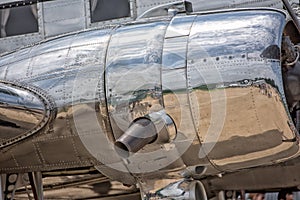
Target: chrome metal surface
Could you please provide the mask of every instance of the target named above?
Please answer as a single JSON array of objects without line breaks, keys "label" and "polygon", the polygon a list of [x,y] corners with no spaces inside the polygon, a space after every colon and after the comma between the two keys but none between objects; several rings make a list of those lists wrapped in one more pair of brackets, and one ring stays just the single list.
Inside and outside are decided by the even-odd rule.
[{"label": "chrome metal surface", "polygon": [[[20,169],[25,170],[40,168],[46,170],[69,167],[87,166],[96,165],[99,161],[95,158],[99,157],[102,162],[108,162],[113,160],[113,154],[108,154],[109,151],[114,152],[113,147],[109,147],[110,143],[107,135],[110,131],[106,109],[104,93],[104,81],[103,77],[105,54],[109,38],[110,29],[102,30],[88,31],[54,39],[9,55],[2,57],[0,67],[1,75],[1,79],[15,81],[25,84],[29,84],[44,91],[51,96],[56,105],[57,114],[54,120],[52,121],[47,130],[39,132],[39,137],[19,143],[10,153],[1,152],[1,156],[3,160],[0,165],[1,171]],[[98,147],[104,153],[100,156]],[[60,154],[56,153],[59,148]]]},{"label": "chrome metal surface", "polygon": [[[114,137],[119,138],[127,129],[134,120],[154,112],[163,111],[163,104],[161,86],[161,63],[164,37],[169,21],[163,21],[161,22],[153,22],[145,24],[121,27],[115,31],[112,35],[108,50],[106,64],[106,87],[107,105]],[[152,172],[167,166],[172,163],[178,160],[179,156],[176,149],[173,144],[169,145],[155,144],[154,143],[142,149],[128,159],[126,166],[131,173],[137,173]]]},{"label": "chrome metal surface", "polygon": [[[79,31],[94,27],[103,28],[106,26],[110,26],[132,21],[144,13],[157,7],[161,7],[167,4],[175,4],[181,1],[176,0],[128,0],[129,8],[129,15],[121,15],[121,18],[116,10],[111,8],[114,4],[114,1],[109,1],[98,7],[103,8],[105,7],[110,8],[98,11],[106,14],[107,19],[97,22],[93,20],[93,14],[100,1],[96,0],[72,0],[70,4],[67,0],[44,1],[38,1],[36,0],[23,2],[14,0],[0,1],[0,9],[8,9],[21,7],[27,5],[37,4],[37,11],[36,15],[38,20],[38,32],[29,34],[23,34],[11,37],[1,38],[0,41],[2,45],[0,47],[0,53],[6,52],[18,49],[25,46],[35,44],[47,38],[76,31]],[[193,6],[193,10],[196,12],[211,10],[235,8],[262,7],[273,7],[283,9],[282,0],[262,0],[256,1],[250,0],[244,1],[238,0],[215,1],[195,0],[190,0]],[[122,6],[118,3],[118,11],[126,12],[128,11],[128,7],[124,6],[126,0],[122,0]],[[160,10],[159,14],[165,14],[168,12]],[[173,9],[176,13],[178,9]],[[295,3],[295,0],[289,1]],[[127,11],[122,11],[124,9]]]},{"label": "chrome metal surface", "polygon": [[177,129],[175,124],[173,120],[169,115],[164,112],[166,111],[162,111],[158,112],[154,112],[149,114],[150,115],[144,116],[149,119],[150,119],[154,126],[158,135],[157,136],[157,142],[162,143],[167,143],[171,142],[176,138],[177,134]]},{"label": "chrome metal surface", "polygon": [[[284,106],[284,100],[279,59],[276,54],[264,53],[266,49],[279,49],[285,16],[277,11],[262,10],[258,11],[245,11],[197,16],[177,16],[170,23],[167,21],[128,25],[114,29],[94,30],[57,38],[3,57],[0,64],[0,79],[33,84],[51,95],[57,107],[57,116],[47,132],[51,134],[51,145],[48,141],[48,136],[44,135],[33,142],[35,148],[30,150],[31,141],[22,144],[33,154],[37,153],[43,156],[35,159],[36,167],[41,163],[58,163],[65,157],[53,157],[51,152],[55,151],[54,146],[70,154],[69,159],[63,161],[60,165],[72,165],[81,158],[78,165],[85,166],[96,161],[102,163],[123,163],[114,151],[113,145],[115,138],[119,138],[134,120],[154,112],[165,111],[173,120],[178,132],[174,141],[167,145],[153,145],[141,150],[141,154],[153,151],[153,157],[135,156],[127,167],[134,173],[164,167],[181,157],[184,162],[194,165],[201,163],[205,165],[209,163],[207,159],[199,157],[192,159],[187,155],[199,153],[199,143],[210,144],[205,139],[210,124],[219,120],[218,126],[224,124],[220,136],[209,157],[218,165],[222,166],[234,159],[238,167],[251,165],[248,161],[256,161],[261,155],[267,164],[272,158],[261,154],[255,156],[255,152],[267,151],[274,147],[278,153],[288,150],[293,144],[280,142],[283,138],[291,139],[295,136],[290,126],[283,122],[290,120]],[[265,137],[269,134],[273,135],[267,146],[251,146],[245,151],[237,151],[230,146],[244,146],[254,138],[261,138],[261,142],[265,144]],[[27,160],[19,160],[20,151],[12,152],[22,166],[27,166]],[[262,117],[271,110],[275,119],[269,120]],[[228,143],[226,155],[221,155],[224,151],[217,148]],[[240,115],[250,119],[236,124]],[[165,154],[165,158],[156,163],[153,161]],[[216,113],[221,116],[226,113],[226,120],[216,117]],[[14,164],[3,162],[3,169]],[[265,35],[260,39],[251,36],[255,34]],[[250,155],[245,159],[240,159],[236,152],[243,156]],[[219,75],[217,79],[213,74],[217,71]],[[267,110],[260,114],[262,106]],[[9,160],[11,156],[6,154],[5,160]],[[270,109],[274,104],[278,109]],[[279,154],[275,159],[282,159]],[[287,152],[290,156],[295,152]],[[223,111],[226,104],[227,112]],[[239,140],[232,139],[239,136]],[[140,163],[140,167],[133,164]],[[187,149],[193,149],[190,153]],[[234,22],[235,26],[230,26]]]},{"label": "chrome metal surface", "polygon": [[187,57],[188,48],[187,44],[192,25],[196,16],[187,16],[179,17],[180,16],[173,18],[168,27],[165,37],[162,64],[162,85],[164,105],[165,111],[173,120],[177,130],[177,135],[175,139],[171,144],[175,145],[177,150],[176,154],[181,157],[183,163],[188,163],[188,165],[195,165],[200,163],[203,165],[210,165],[207,158],[199,158],[198,156],[191,158],[191,156],[199,153],[200,143],[195,129],[193,125],[192,112],[189,101],[188,96],[186,69],[187,65],[186,61]]},{"label": "chrome metal surface", "polygon": [[13,83],[1,81],[0,84],[0,138],[0,147],[7,146],[26,138],[35,134],[42,130],[52,117],[52,115],[55,115],[53,108],[53,102],[51,102],[45,97],[34,88],[27,87],[24,85],[20,85]]},{"label": "chrome metal surface", "polygon": [[[40,109],[49,112],[49,119],[44,122],[45,128],[35,132],[34,137],[14,141],[16,145],[2,146],[0,153],[0,173],[39,171],[77,167],[94,166],[107,176],[127,184],[150,183],[150,189],[143,185],[145,193],[154,189],[161,188],[182,178],[179,172],[190,166],[201,166],[206,171],[198,177],[214,175],[232,170],[270,165],[288,160],[297,154],[299,150],[295,128],[288,111],[284,93],[280,59],[282,36],[286,23],[286,15],[280,11],[267,9],[247,10],[239,10],[188,16],[177,16],[173,18],[162,18],[158,21],[141,21],[112,28],[89,30],[55,38],[25,49],[1,56],[0,63],[0,71],[1,87],[18,92],[24,92],[32,98],[39,100]],[[158,131],[162,127],[169,132],[168,140],[145,145],[129,158],[121,159],[115,151],[114,146],[116,139],[122,137],[132,122],[143,117],[147,117],[152,120]],[[25,129],[30,131],[39,122],[35,122]],[[9,118],[15,123],[15,118]],[[177,198],[176,194],[170,194]]]},{"label": "chrome metal surface", "polygon": [[189,0],[193,5],[194,12],[195,11],[203,11],[212,10],[225,9],[230,8],[228,9],[236,8],[240,8],[259,7],[263,7],[272,8],[270,7],[277,8],[282,8],[282,1],[280,0],[232,0],[216,1],[196,0]]},{"label": "chrome metal surface", "polygon": [[282,79],[280,56],[280,50],[283,30],[285,25],[285,17],[283,13],[264,10],[246,11],[197,16],[192,28],[188,43],[187,67],[188,93],[194,124],[203,146],[198,157],[207,155],[220,169],[229,170],[244,167],[248,167],[258,164],[268,163],[294,155],[298,149],[293,140],[297,136],[287,108]]},{"label": "chrome metal surface", "polygon": [[[195,19],[196,15],[190,15],[186,16],[174,17],[171,21],[168,27],[167,31],[165,35],[165,39],[169,39],[178,37],[187,36],[190,34],[190,30],[194,19]],[[178,54],[178,55],[182,56],[186,55],[182,51],[186,51],[186,44],[184,44],[184,40],[182,46],[181,45],[173,47],[171,46],[169,47],[165,45],[175,45],[178,44],[175,42],[168,42],[168,40],[165,40],[164,50],[168,52],[168,47],[173,49],[172,53],[174,54]],[[169,63],[163,63],[163,66],[168,67],[168,66],[172,66],[172,59],[176,59],[171,57],[172,58],[167,57],[165,61],[163,58],[163,62],[169,61]],[[181,51],[178,50],[180,48]]]},{"label": "chrome metal surface", "polygon": [[163,109],[161,91],[161,81],[160,76],[161,64],[161,54],[163,46],[164,35],[168,22],[155,22],[146,24],[120,27],[112,34],[106,58],[106,86],[107,106],[113,131],[115,138],[119,138],[123,133],[136,118],[143,117],[152,112],[156,112]]}]

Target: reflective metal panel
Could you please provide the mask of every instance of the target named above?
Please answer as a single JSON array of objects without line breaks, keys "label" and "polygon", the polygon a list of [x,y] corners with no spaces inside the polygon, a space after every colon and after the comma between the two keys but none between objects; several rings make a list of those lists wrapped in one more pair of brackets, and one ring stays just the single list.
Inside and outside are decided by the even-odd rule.
[{"label": "reflective metal panel", "polygon": [[196,17],[195,15],[192,15],[188,16],[180,16],[176,17],[176,16],[172,19],[170,23],[166,33],[165,38],[171,38],[184,36],[188,36],[190,33],[191,27],[193,22]]},{"label": "reflective metal panel", "polygon": [[151,112],[162,110],[161,87],[161,80],[160,76],[162,47],[163,43],[164,35],[167,25],[165,22],[157,22],[146,24],[129,26],[125,26],[118,29],[116,31],[112,36],[107,55],[106,68],[106,74],[107,86],[106,91],[108,103],[108,107],[115,137],[118,138],[129,126],[134,119],[145,116]]},{"label": "reflective metal panel", "polygon": [[[175,37],[177,38],[173,38],[165,39],[164,45],[163,58],[162,64],[163,66],[163,70],[167,71],[180,68],[185,68],[186,66],[186,60],[187,45],[188,37]],[[186,85],[183,86],[186,87]]]},{"label": "reflective metal panel", "polygon": [[198,16],[192,29],[190,38],[192,45],[197,46],[202,49],[201,55],[198,51],[194,51],[190,46],[189,53],[190,59],[196,59],[207,58],[207,54],[211,57],[215,57],[218,62],[217,57],[224,56],[229,56],[232,54],[241,57],[247,56],[248,59],[258,59],[265,49],[272,45],[280,45],[281,41],[281,32],[285,24],[284,19],[284,15],[278,12],[274,12],[266,10],[262,10],[259,14],[255,11],[228,12],[219,14]]},{"label": "reflective metal panel", "polygon": [[282,159],[286,155],[292,155],[296,152],[291,148],[296,144],[292,142],[295,136],[294,129],[287,110],[283,88],[279,53],[280,51],[282,33],[285,23],[285,15],[279,12],[264,10],[260,11],[246,11],[211,14],[204,16],[198,16],[193,25],[189,41],[187,74],[190,104],[194,122],[200,139],[203,145],[198,157],[207,156],[223,169],[245,167],[259,164],[269,164],[274,160]]},{"label": "reflective metal panel", "polygon": [[201,11],[210,10],[224,9],[233,8],[240,8],[259,7],[270,7],[281,8],[283,7],[282,2],[281,0],[228,0],[216,1],[196,0],[190,0],[190,1],[193,5],[193,10],[197,12]]},{"label": "reflective metal panel", "polygon": [[36,93],[31,89],[13,84],[1,81],[0,84],[0,147],[6,146],[13,143],[32,135],[42,129],[48,121],[50,117],[50,113],[49,102],[44,98]]},{"label": "reflective metal panel", "polygon": [[[120,159],[116,154],[114,157],[114,150],[110,142],[111,138],[111,132],[108,120],[104,90],[104,64],[108,43],[110,36],[110,29],[104,30],[92,30],[50,40],[44,42],[31,48],[2,57],[1,61],[0,74],[3,74],[5,79],[13,81],[19,80],[23,84],[30,84],[44,91],[51,96],[56,105],[57,114],[45,130],[39,131],[39,137],[33,138],[19,142],[10,152],[8,156],[3,152],[0,156],[4,158],[3,162],[0,162],[0,171],[17,170],[21,168],[27,170],[33,167],[45,170],[57,168],[88,166],[99,164],[121,163]],[[13,157],[18,166],[11,164],[4,164]]]},{"label": "reflective metal panel", "polygon": [[[176,125],[178,131],[178,135],[173,142],[176,144],[177,152],[178,156],[181,156],[184,162],[185,163],[198,164],[200,163],[205,165],[209,163],[207,159],[200,160],[199,158],[195,159],[193,155],[197,154],[199,151],[200,142],[197,137],[197,133],[195,127],[193,126],[194,122],[192,117],[192,113],[188,96],[186,69],[187,52],[188,36],[180,36],[182,37],[166,38],[164,44],[162,66],[162,83],[164,106],[165,111],[170,115]],[[191,24],[193,22],[193,18],[190,18],[190,22],[186,21],[187,24]],[[170,24],[171,29],[175,30]]]}]

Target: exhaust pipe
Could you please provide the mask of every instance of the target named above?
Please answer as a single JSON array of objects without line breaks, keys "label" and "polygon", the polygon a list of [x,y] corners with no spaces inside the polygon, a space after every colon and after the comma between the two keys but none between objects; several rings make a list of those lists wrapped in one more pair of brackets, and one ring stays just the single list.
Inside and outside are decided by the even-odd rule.
[{"label": "exhaust pipe", "polygon": [[154,124],[149,119],[145,118],[139,118],[131,124],[131,125],[121,137],[116,141],[115,145],[115,149],[119,156],[123,158],[127,158],[130,156],[130,152],[134,153],[138,151],[144,147],[144,146],[153,142],[157,139],[157,133]]},{"label": "exhaust pipe", "polygon": [[176,126],[170,116],[163,111],[159,112],[152,113],[144,117],[136,119],[129,127],[121,137],[116,141],[114,145],[116,151],[120,157],[124,158],[128,158],[131,153],[136,153],[145,146],[156,141],[158,142],[165,143],[175,139],[177,134]]}]

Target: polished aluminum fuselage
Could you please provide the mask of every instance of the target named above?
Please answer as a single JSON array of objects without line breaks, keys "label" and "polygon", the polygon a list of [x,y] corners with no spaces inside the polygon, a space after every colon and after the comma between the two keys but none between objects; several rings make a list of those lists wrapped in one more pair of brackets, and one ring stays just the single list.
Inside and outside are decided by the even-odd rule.
[{"label": "polished aluminum fuselage", "polygon": [[[178,2],[178,0],[127,0],[130,7],[130,15],[126,17],[118,17],[93,23],[92,16],[93,4],[101,1],[96,0],[56,0],[54,1],[41,1],[35,5],[36,7],[36,22],[38,26],[38,31],[36,32],[17,35],[9,37],[0,37],[0,53],[11,51],[25,46],[30,45],[51,37],[63,34],[95,27],[101,27],[107,25],[114,25],[127,22],[132,21],[139,17],[148,10],[167,4]],[[193,8],[195,12],[228,8],[255,7],[268,7],[283,8],[282,5],[281,0],[262,0],[258,1],[256,0],[238,1],[234,0],[218,1],[192,0]],[[12,7],[22,7],[22,4],[14,0],[5,0],[0,2],[0,16],[5,14],[2,11],[4,4],[4,9],[9,9]],[[112,9],[111,13],[117,13],[117,10],[121,10],[124,8],[118,5],[116,9]],[[162,12],[158,15],[164,16],[167,12]],[[1,28],[6,25],[1,21],[0,22]]]},{"label": "polished aluminum fuselage", "polygon": [[[282,35],[286,24],[286,15],[278,10],[258,9],[196,14],[143,20],[110,28],[89,30],[55,38],[3,56],[0,60],[0,97],[1,101],[0,128],[0,173],[39,171],[87,166],[96,166],[105,175],[129,184],[135,182],[134,176],[138,177],[142,174],[154,174],[158,171],[169,171],[182,169],[188,166],[207,166],[207,175],[259,166],[268,165],[284,161],[296,156],[299,148],[295,129],[287,108],[282,77],[280,57]],[[125,161],[116,154],[113,144],[128,128],[133,121],[146,115],[162,111],[166,112],[173,120],[177,129],[177,137],[169,143],[155,143],[148,145]]]}]

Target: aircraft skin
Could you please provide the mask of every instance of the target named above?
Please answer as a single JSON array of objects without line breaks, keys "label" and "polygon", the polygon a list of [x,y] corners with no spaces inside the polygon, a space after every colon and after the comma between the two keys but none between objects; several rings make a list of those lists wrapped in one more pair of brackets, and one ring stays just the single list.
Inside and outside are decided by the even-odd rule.
[{"label": "aircraft skin", "polygon": [[[143,199],[205,199],[218,191],[243,189],[258,190],[300,186],[298,133],[294,107],[299,100],[297,90],[298,64],[291,68],[284,66],[283,58],[299,41],[299,35],[293,23],[289,21],[286,13],[276,9],[258,8],[184,14],[144,19],[110,27],[90,29],[52,38],[35,45],[2,55],[0,59],[0,155],[0,174],[12,174],[94,166],[102,173],[110,178],[129,185],[139,184]],[[283,52],[283,44],[289,44]],[[8,198],[4,190],[4,200]],[[290,63],[289,57],[285,59]]]},{"label": "aircraft skin", "polygon": [[[153,9],[164,6],[166,4],[170,4],[181,2],[177,0],[132,0],[128,2],[126,8],[126,0],[116,0],[108,1],[106,5],[104,1],[92,0],[72,0],[72,4],[69,0],[57,0],[53,1],[45,0],[40,0],[26,1],[21,2],[13,0],[2,0],[0,10],[0,44],[0,53],[11,51],[26,46],[31,45],[48,38],[68,33],[93,28],[121,24],[126,22],[133,21],[141,16],[146,12]],[[250,0],[246,1],[238,0],[214,1],[198,0],[191,0],[195,12],[221,9],[251,7],[264,7],[283,8],[281,0]],[[100,20],[93,18],[93,12],[97,12],[97,8],[102,13],[104,18]],[[114,5],[118,5],[118,10],[110,8],[115,8]],[[165,12],[161,13],[159,11],[159,15],[165,15]],[[295,0],[290,3],[298,2]]]}]

